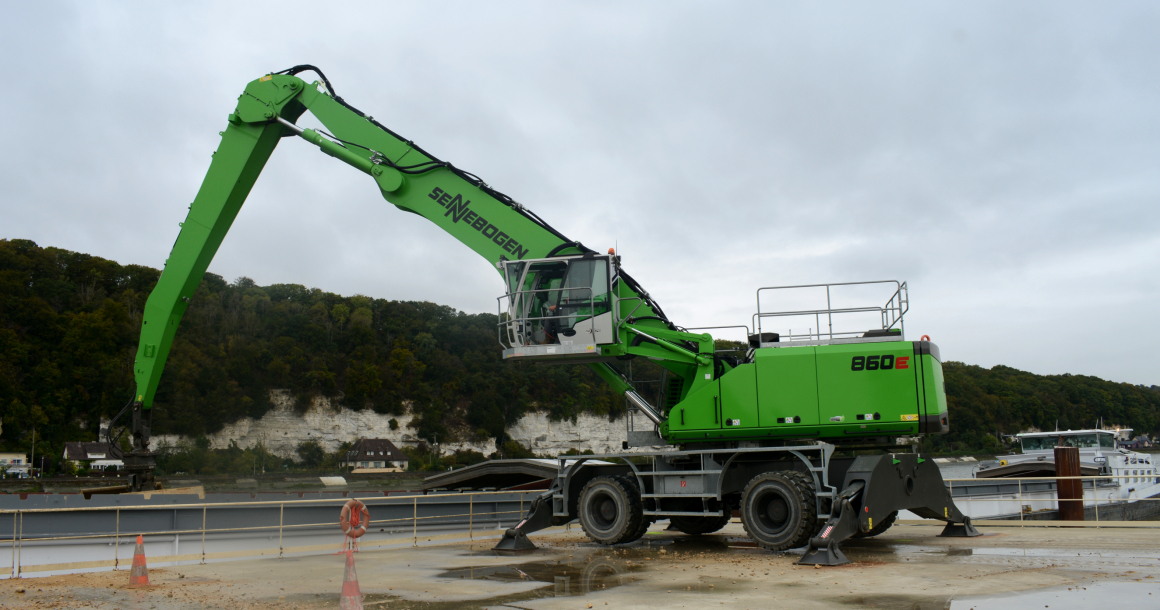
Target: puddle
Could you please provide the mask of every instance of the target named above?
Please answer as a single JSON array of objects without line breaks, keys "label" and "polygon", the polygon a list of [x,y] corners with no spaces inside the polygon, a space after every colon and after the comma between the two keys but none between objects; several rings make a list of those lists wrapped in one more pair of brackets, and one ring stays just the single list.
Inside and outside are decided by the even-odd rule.
[{"label": "puddle", "polygon": [[949,610],[1022,610],[1028,608],[1048,608],[1052,610],[1088,610],[1106,605],[1114,599],[1114,606],[1126,608],[1154,608],[1160,605],[1160,584],[1125,582],[1101,582],[1088,585],[1047,589],[1006,595],[968,597],[950,601]]},{"label": "puddle", "polygon": [[[446,581],[484,580],[514,583],[543,583],[539,587],[517,593],[473,600],[433,601],[409,599],[394,595],[364,594],[362,606],[372,608],[389,608],[393,610],[482,610],[544,598],[580,596],[599,591],[605,591],[634,581],[634,574],[645,569],[645,565],[627,557],[593,556],[588,558],[565,558],[516,564],[457,568],[437,574],[435,578]],[[320,595],[314,598],[299,601],[327,606],[332,596]]]},{"label": "puddle", "polygon": [[534,597],[562,597],[582,595],[615,587],[635,580],[633,574],[644,570],[644,565],[629,557],[619,556],[594,556],[582,560],[572,559],[532,562],[513,565],[484,566],[454,569],[438,574],[437,579],[489,580],[504,582],[538,582],[552,585],[536,590],[541,594]]},{"label": "puddle", "polygon": [[1095,551],[1075,549],[1011,548],[1003,548],[982,548],[974,550],[974,555],[1044,557],[1075,557],[1098,558],[1141,558],[1160,559],[1160,552],[1150,552],[1138,550],[1122,551],[1109,550]]},{"label": "puddle", "polygon": [[[509,583],[536,583],[540,585],[533,589],[485,599],[444,602],[411,600],[392,595],[368,594],[364,596],[363,607],[378,608],[429,610],[469,610],[491,608],[546,598],[581,596],[641,581],[643,573],[657,560],[673,559],[682,560],[698,555],[744,553],[757,547],[746,544],[747,539],[724,536],[646,538],[634,544],[611,548],[595,544],[581,543],[574,545],[594,552],[575,557],[559,556],[516,564],[473,566],[448,570],[434,576],[444,583],[460,581],[479,580]],[[692,583],[682,591],[721,593],[725,588],[721,584]],[[466,553],[467,556],[495,556],[491,551]]]},{"label": "puddle", "polygon": [[1126,582],[1100,582],[1083,586],[1057,587],[1010,594],[969,596],[949,599],[945,596],[920,596],[904,595],[882,596],[854,596],[841,600],[842,604],[862,608],[871,607],[892,610],[1024,610],[1043,607],[1048,610],[1088,610],[1106,605],[1113,599],[1116,607],[1133,608],[1155,608],[1160,600],[1160,583]]},{"label": "puddle", "polygon": [[873,608],[883,610],[947,610],[948,604],[946,596],[921,596],[894,595],[892,596],[852,596],[841,599],[839,603],[858,608]]}]

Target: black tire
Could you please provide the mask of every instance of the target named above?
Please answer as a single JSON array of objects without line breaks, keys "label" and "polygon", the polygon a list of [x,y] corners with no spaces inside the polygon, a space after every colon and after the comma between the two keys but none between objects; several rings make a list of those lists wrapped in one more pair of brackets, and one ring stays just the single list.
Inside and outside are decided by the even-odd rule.
[{"label": "black tire", "polygon": [[[636,531],[624,540],[623,543],[628,543],[636,541],[643,537],[649,528],[655,521],[655,517],[648,515],[643,515],[643,509],[644,505],[642,499],[642,515],[640,523]],[[641,493],[636,477],[630,474],[618,475],[614,478],[620,479],[634,490],[639,498]]]},{"label": "black tire", "polygon": [[746,532],[757,544],[769,550],[778,551],[805,546],[817,527],[816,506],[812,483],[806,486],[803,478],[792,472],[783,472],[763,473],[750,480],[742,493],[741,516]]},{"label": "black tire", "polygon": [[871,529],[866,532],[860,532],[856,533],[851,537],[856,538],[866,538],[879,535],[887,531],[895,522],[898,515],[898,511],[893,511]]},{"label": "black tire", "polygon": [[600,476],[592,479],[581,490],[578,509],[580,523],[587,536],[595,542],[606,545],[614,545],[630,541],[632,536],[638,532],[643,515],[640,495],[636,488],[619,477],[607,476]]},{"label": "black tire", "polygon": [[[799,481],[807,491],[807,498],[816,497],[816,489],[813,478],[810,474],[798,471],[786,471],[785,473]],[[828,498],[822,498],[822,505],[819,509],[815,502],[815,515],[829,513],[830,501]],[[821,530],[828,520],[817,516],[816,518],[811,537],[816,536]]]},{"label": "black tire", "polygon": [[676,516],[670,517],[670,522],[674,528],[688,535],[700,535],[712,533],[718,531],[728,524],[732,515],[732,511],[727,507],[723,507],[723,514],[717,517],[709,516],[704,517],[690,516]]}]

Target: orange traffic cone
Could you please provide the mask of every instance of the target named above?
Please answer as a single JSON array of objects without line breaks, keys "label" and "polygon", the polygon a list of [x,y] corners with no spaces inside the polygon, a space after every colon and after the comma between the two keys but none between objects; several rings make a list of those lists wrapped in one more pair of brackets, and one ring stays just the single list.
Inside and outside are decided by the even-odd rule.
[{"label": "orange traffic cone", "polygon": [[143,538],[140,534],[137,538],[129,584],[130,587],[138,587],[149,586],[148,572],[146,562],[143,545]]},{"label": "orange traffic cone", "polygon": [[354,561],[353,553],[350,549],[346,551],[347,558],[345,568],[345,572],[342,592],[339,606],[340,610],[363,610],[362,597],[357,578]]}]

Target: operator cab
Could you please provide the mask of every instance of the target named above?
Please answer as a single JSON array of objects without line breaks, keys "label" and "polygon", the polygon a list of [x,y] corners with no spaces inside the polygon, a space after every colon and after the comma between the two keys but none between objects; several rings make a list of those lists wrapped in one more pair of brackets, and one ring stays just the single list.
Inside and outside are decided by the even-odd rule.
[{"label": "operator cab", "polygon": [[611,285],[616,270],[612,255],[587,254],[517,261],[500,262],[508,292],[500,299],[500,341],[504,348],[504,359],[513,359],[597,361],[601,353],[599,346],[615,343],[614,297]]}]

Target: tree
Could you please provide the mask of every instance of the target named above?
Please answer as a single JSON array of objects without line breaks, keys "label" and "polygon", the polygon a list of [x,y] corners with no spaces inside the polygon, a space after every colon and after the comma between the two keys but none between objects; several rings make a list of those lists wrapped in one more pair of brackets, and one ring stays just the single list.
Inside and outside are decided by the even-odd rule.
[{"label": "tree", "polygon": [[317,441],[310,440],[300,443],[297,448],[297,452],[301,460],[302,465],[309,469],[316,469],[322,466],[326,456],[326,452]]},{"label": "tree", "polygon": [[[447,440],[459,430],[470,430],[466,437],[494,437],[504,450],[505,431],[529,411],[539,410],[558,422],[587,412],[614,420],[624,414],[625,401],[583,365],[546,366],[504,362],[496,339],[496,314],[469,314],[439,304],[343,296],[295,284],[260,285],[244,276],[232,282],[208,272],[194,293],[179,328],[154,402],[152,432],[201,437],[243,417],[261,417],[271,407],[270,390],[290,390],[300,411],[310,407],[317,397],[331,397],[355,408],[396,415],[410,412],[420,438]],[[60,455],[65,441],[95,439],[101,419],[117,413],[133,395],[133,370],[144,304],[161,272],[15,239],[0,239],[0,430],[0,450],[28,450],[33,427],[37,430],[37,455]],[[1011,433],[1032,427],[1091,427],[1099,418],[1149,435],[1160,431],[1160,387],[1114,383],[1082,375],[1038,376],[1001,365],[988,369],[949,361],[944,366],[952,432],[927,439],[931,451],[993,451],[995,432]],[[230,460],[207,446],[173,448],[173,469],[189,472],[232,469]],[[658,381],[662,370],[645,358],[611,364],[638,380]],[[654,404],[665,404],[661,383],[642,384],[642,394]],[[745,348],[743,344],[719,340],[718,349]]]}]

